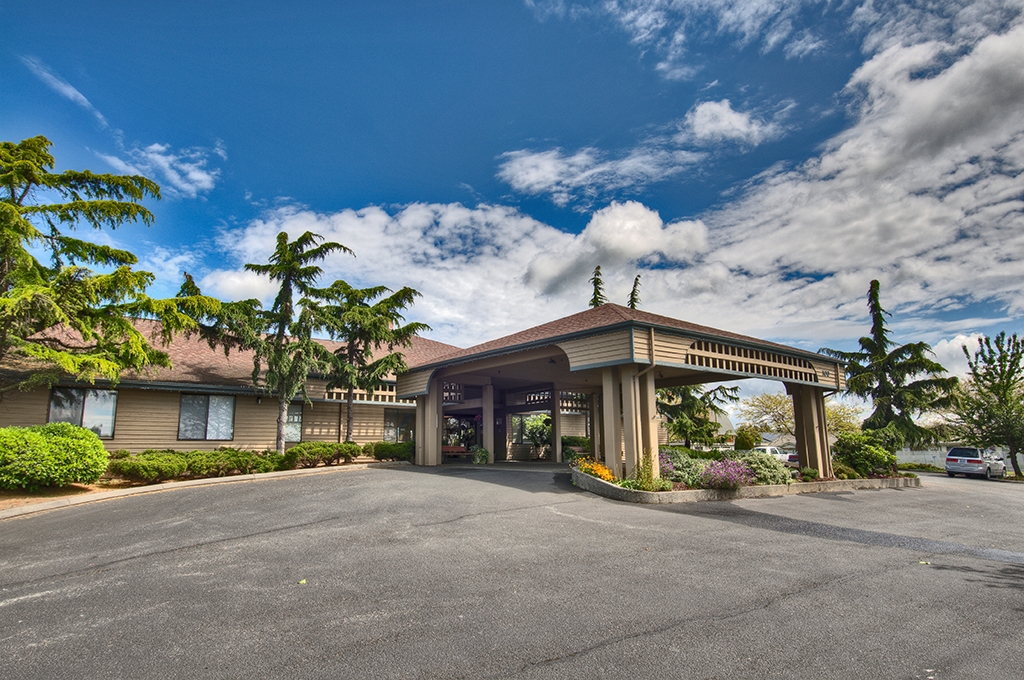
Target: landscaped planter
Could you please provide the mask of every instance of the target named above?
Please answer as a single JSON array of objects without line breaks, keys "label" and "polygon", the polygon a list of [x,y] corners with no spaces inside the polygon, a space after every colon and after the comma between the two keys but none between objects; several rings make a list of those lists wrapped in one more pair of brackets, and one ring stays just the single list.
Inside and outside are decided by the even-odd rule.
[{"label": "landscaped planter", "polygon": [[809,493],[845,491],[871,489],[920,487],[920,478],[901,478],[863,479],[808,482],[798,482],[787,485],[772,485],[748,486],[733,490],[701,489],[678,491],[650,492],[625,489],[572,468],[572,480],[577,487],[611,499],[643,504],[677,503],[773,497]]}]

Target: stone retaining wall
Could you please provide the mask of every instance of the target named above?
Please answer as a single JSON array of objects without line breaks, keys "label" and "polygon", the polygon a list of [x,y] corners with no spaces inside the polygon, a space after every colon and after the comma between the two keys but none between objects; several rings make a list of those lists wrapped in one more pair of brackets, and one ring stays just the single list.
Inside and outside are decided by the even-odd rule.
[{"label": "stone retaining wall", "polygon": [[920,478],[897,478],[799,482],[787,485],[770,485],[742,487],[735,490],[698,489],[681,491],[649,492],[626,489],[581,472],[574,468],[572,472],[572,480],[577,487],[608,498],[628,502],[650,504],[713,501],[773,497],[809,493],[847,491],[869,489],[920,487]]}]

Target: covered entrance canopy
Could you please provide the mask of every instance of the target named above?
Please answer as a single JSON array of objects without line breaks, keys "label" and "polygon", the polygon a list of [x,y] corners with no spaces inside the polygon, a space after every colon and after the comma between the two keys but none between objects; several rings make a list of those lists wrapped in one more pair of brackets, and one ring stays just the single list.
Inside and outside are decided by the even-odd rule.
[{"label": "covered entrance canopy", "polygon": [[824,395],[845,388],[844,366],[832,358],[799,349],[612,304],[607,304],[420,364],[397,377],[397,398],[416,398],[416,464],[439,465],[442,460],[443,417],[447,414],[478,414],[483,445],[490,453],[503,452],[508,415],[546,407],[552,417],[552,442],[556,460],[561,460],[562,424],[567,405],[588,405],[594,454],[620,476],[631,474],[642,455],[656,456],[658,451],[655,388],[754,378],[782,381],[794,402],[800,463],[818,470],[822,477],[832,477],[824,408]]}]

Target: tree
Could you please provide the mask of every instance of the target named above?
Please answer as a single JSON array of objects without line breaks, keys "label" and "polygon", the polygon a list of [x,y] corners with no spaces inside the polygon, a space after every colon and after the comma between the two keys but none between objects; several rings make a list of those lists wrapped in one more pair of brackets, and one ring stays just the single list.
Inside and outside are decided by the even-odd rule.
[{"label": "tree", "polygon": [[637,274],[634,280],[630,295],[627,304],[628,308],[636,310],[639,306],[641,301],[640,296],[640,285],[641,275]]},{"label": "tree", "polygon": [[[266,276],[278,284],[278,291],[271,309],[264,309],[258,299],[223,304],[217,314],[211,315],[201,331],[211,343],[223,345],[227,353],[232,347],[254,351],[253,384],[277,396],[278,412],[276,446],[278,453],[284,454],[288,405],[297,394],[304,393],[305,382],[311,372],[328,373],[334,360],[333,354],[313,338],[315,334],[326,333],[331,326],[330,320],[321,307],[330,300],[328,290],[315,287],[323,270],[316,264],[335,252],[352,253],[346,246],[332,242],[321,243],[323,237],[307,231],[291,243],[286,232],[277,234],[275,249],[266,264],[246,264],[245,269]],[[181,293],[194,292],[194,285],[188,277]]]},{"label": "tree", "polygon": [[[777,433],[795,436],[795,421],[792,397],[784,393],[764,393],[745,398],[741,402],[737,413],[741,419],[761,433]],[[827,431],[836,435],[841,432],[855,431],[860,429],[860,410],[852,405],[826,399],[825,407]]]},{"label": "tree", "polygon": [[847,362],[847,393],[871,400],[873,411],[863,423],[863,429],[878,430],[892,423],[911,444],[932,440],[934,433],[914,422],[914,416],[948,407],[957,381],[955,377],[941,377],[946,371],[940,364],[929,358],[931,347],[925,342],[910,343],[897,346],[889,337],[890,331],[885,324],[885,317],[890,315],[880,304],[880,285],[876,279],[869,284],[868,306],[872,323],[870,335],[859,339],[860,351],[848,352],[822,348],[821,353]]},{"label": "tree", "polygon": [[[333,362],[327,385],[329,389],[345,389],[347,410],[345,441],[352,441],[353,423],[354,389],[359,388],[371,393],[382,386],[386,377],[406,369],[404,357],[395,348],[410,346],[412,337],[430,328],[425,324],[415,322],[403,325],[403,313],[420,294],[412,288],[406,287],[394,292],[383,286],[357,289],[342,281],[337,281],[325,291],[333,303],[324,307],[324,313],[329,322],[329,331],[332,337],[346,344],[335,353],[338,360]],[[375,359],[374,352],[383,352]]]},{"label": "tree", "polygon": [[596,266],[592,277],[590,281],[593,287],[593,293],[589,305],[592,309],[606,303],[607,299],[604,293],[604,286],[601,271],[601,265]]},{"label": "tree", "polygon": [[657,390],[657,410],[668,419],[667,429],[671,438],[683,440],[686,447],[691,448],[693,444],[711,445],[718,440],[719,423],[714,416],[726,414],[721,405],[738,400],[738,387],[719,386],[709,391],[699,385],[662,388]]},{"label": "tree", "polygon": [[[162,341],[169,342],[175,333],[197,327],[193,317],[216,312],[219,302],[199,294],[185,299],[152,299],[144,293],[155,277],[149,272],[133,269],[138,259],[127,251],[73,237],[67,233],[81,226],[113,229],[131,223],[151,224],[154,216],[141,202],[160,198],[159,185],[142,176],[103,174],[73,170],[55,173],[50,141],[41,135],[16,143],[0,141],[0,364],[25,368],[0,377],[0,394],[52,384],[67,374],[84,383],[102,379],[116,383],[123,371],[171,365],[167,354],[153,347],[132,322],[139,318],[153,318],[161,321]],[[40,262],[35,253],[46,252],[50,263]]]},{"label": "tree", "polygon": [[978,340],[978,346],[972,356],[965,345],[963,349],[967,357],[970,375],[958,391],[952,407],[954,431],[967,443],[981,447],[1006,446],[1016,476],[1021,478],[1021,470],[1017,455],[1024,447],[1024,341],[1015,334],[1008,337],[1002,331],[993,339],[986,336]]},{"label": "tree", "polygon": [[735,434],[734,447],[735,451],[743,451],[752,449],[756,446],[760,445],[762,441],[761,433],[755,428],[747,423],[738,427]]}]

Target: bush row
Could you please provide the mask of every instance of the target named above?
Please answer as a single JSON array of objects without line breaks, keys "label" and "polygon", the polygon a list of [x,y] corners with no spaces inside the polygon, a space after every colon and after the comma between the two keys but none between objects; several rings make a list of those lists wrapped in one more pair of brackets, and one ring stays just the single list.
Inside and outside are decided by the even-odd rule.
[{"label": "bush row", "polygon": [[369,455],[379,460],[412,460],[414,451],[414,442],[399,443],[377,442],[361,446],[351,442],[303,442],[288,449],[283,456],[273,451],[251,452],[226,447],[211,451],[146,450],[135,455],[122,450],[110,453],[109,473],[132,481],[149,484],[185,477],[192,478],[217,477],[242,474],[248,474],[349,463],[361,454]]},{"label": "bush row", "polygon": [[25,489],[31,491],[50,486],[64,486],[74,483],[94,483],[107,470],[108,456],[98,436],[90,430],[66,423],[52,423],[41,426],[0,428],[0,489]]}]

